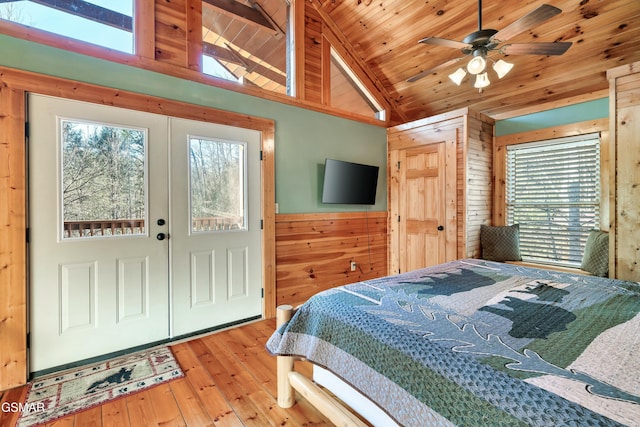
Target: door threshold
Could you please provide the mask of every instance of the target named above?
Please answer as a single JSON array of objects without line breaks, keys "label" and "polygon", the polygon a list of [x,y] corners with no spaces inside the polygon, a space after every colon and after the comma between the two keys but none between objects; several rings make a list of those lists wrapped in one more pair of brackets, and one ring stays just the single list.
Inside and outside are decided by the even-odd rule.
[{"label": "door threshold", "polygon": [[211,327],[174,337],[168,338],[129,348],[112,352],[102,355],[84,359],[77,361],[29,373],[29,382],[37,378],[55,373],[59,373],[82,366],[86,366],[100,363],[106,360],[116,358],[128,354],[171,343],[177,343],[180,341],[186,341],[195,337],[204,335],[235,327],[239,325],[262,319],[262,315],[259,315],[230,322]]}]

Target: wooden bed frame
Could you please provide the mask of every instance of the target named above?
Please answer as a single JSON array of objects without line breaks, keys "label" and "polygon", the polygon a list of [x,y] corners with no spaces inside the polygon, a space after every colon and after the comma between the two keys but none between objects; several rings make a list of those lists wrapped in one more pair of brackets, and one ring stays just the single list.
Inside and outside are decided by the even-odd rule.
[{"label": "wooden bed frame", "polygon": [[[369,425],[356,416],[345,406],[310,379],[293,369],[295,360],[305,360],[294,356],[277,356],[277,397],[278,405],[283,408],[291,408],[295,402],[295,391],[296,391],[337,426],[352,427],[368,427]],[[295,312],[294,308],[290,305],[277,306],[276,319],[277,328],[289,321]]]}]

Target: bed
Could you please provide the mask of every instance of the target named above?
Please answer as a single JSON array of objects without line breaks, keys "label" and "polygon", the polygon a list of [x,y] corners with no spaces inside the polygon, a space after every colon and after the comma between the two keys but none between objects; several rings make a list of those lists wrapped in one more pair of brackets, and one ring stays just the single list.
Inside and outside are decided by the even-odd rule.
[{"label": "bed", "polygon": [[[268,352],[278,357],[278,400],[281,407],[294,404],[294,389],[339,425],[363,425],[362,416],[372,425],[433,426],[591,426],[640,425],[640,284],[636,283],[472,259],[466,259],[392,276],[338,287],[319,293],[295,310],[286,307],[278,308],[279,326],[267,343]],[[313,362],[324,379],[318,380],[342,400],[359,409],[361,417],[349,415],[350,409],[330,398],[317,383],[292,370],[297,357]]]}]

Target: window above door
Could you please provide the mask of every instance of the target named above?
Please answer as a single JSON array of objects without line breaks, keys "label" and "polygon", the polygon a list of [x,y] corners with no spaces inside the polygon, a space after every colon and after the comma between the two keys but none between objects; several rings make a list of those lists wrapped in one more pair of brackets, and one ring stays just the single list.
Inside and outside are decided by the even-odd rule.
[{"label": "window above door", "polygon": [[55,34],[83,41],[107,48],[127,53],[134,53],[134,33],[133,29],[134,7],[134,0],[18,0],[0,2],[0,18],[9,21],[46,31]]}]

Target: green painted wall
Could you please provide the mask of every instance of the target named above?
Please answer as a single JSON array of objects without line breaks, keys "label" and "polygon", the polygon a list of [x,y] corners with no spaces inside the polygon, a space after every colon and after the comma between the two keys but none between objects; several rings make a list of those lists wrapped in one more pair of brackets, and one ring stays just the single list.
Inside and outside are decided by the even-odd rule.
[{"label": "green painted wall", "polygon": [[609,102],[608,98],[605,98],[596,100],[572,105],[532,114],[521,116],[496,122],[495,129],[496,136],[500,136],[550,127],[563,125],[585,121],[604,118],[608,118],[609,114]]},{"label": "green painted wall", "polygon": [[118,89],[161,97],[271,119],[276,123],[275,149],[276,197],[280,213],[299,213],[362,210],[360,206],[323,205],[320,201],[322,184],[320,180],[322,167],[326,157],[381,166],[376,203],[371,209],[375,211],[387,211],[386,184],[386,129],[251,96],[161,74],[53,48],[24,40],[0,35],[0,65],[66,78]]}]

